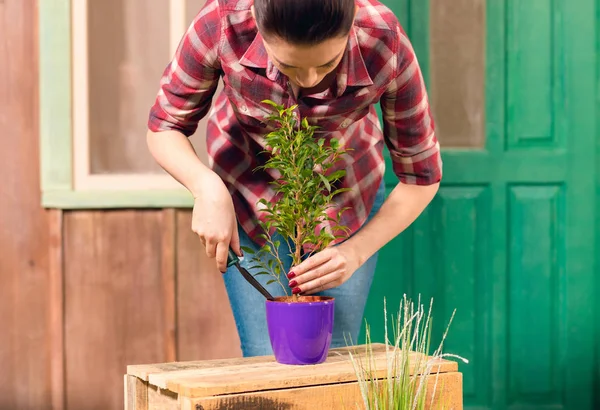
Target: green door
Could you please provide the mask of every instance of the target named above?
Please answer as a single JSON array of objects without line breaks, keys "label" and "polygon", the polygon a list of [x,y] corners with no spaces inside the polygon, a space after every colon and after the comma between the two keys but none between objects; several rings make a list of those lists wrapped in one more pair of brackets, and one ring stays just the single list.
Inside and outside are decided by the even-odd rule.
[{"label": "green door", "polygon": [[[585,410],[593,408],[594,334],[595,205],[596,167],[596,47],[598,10],[594,0],[391,0],[387,2],[403,23],[415,47],[429,89],[438,136],[443,147],[444,179],[438,195],[413,226],[383,249],[366,314],[375,341],[383,341],[383,297],[394,313],[404,292],[415,301],[420,294],[426,305],[433,296],[436,328],[432,341],[435,346],[454,308],[458,309],[444,350],[468,358],[471,363],[462,365],[465,407],[471,409],[562,409]],[[387,183],[390,190],[397,182],[388,165]]]}]

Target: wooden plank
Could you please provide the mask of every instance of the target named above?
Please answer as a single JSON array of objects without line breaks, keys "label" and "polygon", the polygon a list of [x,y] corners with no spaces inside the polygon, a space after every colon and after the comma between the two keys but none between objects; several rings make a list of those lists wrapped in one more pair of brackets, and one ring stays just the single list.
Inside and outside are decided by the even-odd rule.
[{"label": "wooden plank", "polygon": [[63,237],[63,211],[59,210],[48,210],[49,253],[48,257],[49,261],[49,279],[50,283],[49,290],[50,307],[49,311],[50,315],[50,358],[52,410],[61,410],[65,408],[65,363],[64,340],[64,284]]},{"label": "wooden plank", "polygon": [[192,370],[236,365],[246,364],[269,363],[274,362],[273,356],[254,356],[254,357],[227,359],[202,360],[194,361],[186,361],[162,363],[135,365],[131,365],[127,366],[127,374],[135,376],[143,380],[148,381],[150,376],[154,374],[161,373],[179,372],[187,370]]},{"label": "wooden plank", "polygon": [[178,399],[178,395],[168,390],[160,389],[155,386],[149,385],[148,388],[148,401],[149,409],[154,410],[180,410],[180,404]]},{"label": "wooden plank", "polygon": [[48,252],[49,241],[47,216],[39,206],[40,194],[38,95],[38,37],[36,11],[36,0],[5,0],[0,2],[0,99],[0,139],[2,143],[0,166],[2,181],[0,192],[0,322],[2,326],[0,332],[0,409],[34,409],[49,408],[51,400],[50,337],[48,288],[50,284],[48,272],[49,267]]},{"label": "wooden plank", "polygon": [[[245,366],[207,370],[200,375],[180,375],[175,379],[167,378],[166,385],[168,389],[188,397],[202,397],[216,395],[290,387],[340,383],[357,380],[348,358],[338,362],[324,363],[313,368],[305,366],[293,368],[275,363],[268,365],[258,366],[252,369]],[[446,372],[453,370],[457,367],[455,362],[445,362],[435,366],[434,371]],[[385,373],[385,358],[380,356],[377,360],[377,377],[383,377]],[[160,376],[154,375],[150,377],[150,383],[161,383],[165,380]]]},{"label": "wooden plank", "polygon": [[178,211],[177,216],[177,308],[178,334],[178,360],[198,360],[241,357],[240,343],[228,298],[224,285],[222,275],[216,267],[214,262],[209,260],[198,237],[191,229],[191,219],[192,213],[188,211]]},{"label": "wooden plank", "polygon": [[122,211],[80,212],[66,212],[64,221],[65,303],[66,401],[70,409],[90,407],[109,410],[122,408],[124,399],[121,375],[128,364],[164,361],[167,349],[165,338],[165,317],[162,310],[165,305],[162,274],[163,216],[162,211]]},{"label": "wooden plank", "polygon": [[162,213],[163,220],[162,239],[161,272],[164,305],[162,310],[164,317],[163,321],[164,325],[163,334],[165,349],[164,356],[167,361],[175,361],[177,357],[176,322],[176,240],[177,233],[176,228],[176,211],[173,209],[165,209]]},{"label": "wooden plank", "polygon": [[124,394],[125,398],[124,407],[125,410],[148,410],[148,383],[141,380],[134,376],[124,375]]},{"label": "wooden plank", "polygon": [[[225,409],[233,410],[237,409],[252,410],[266,409],[299,410],[328,409],[327,410],[364,408],[362,397],[358,383],[354,382],[330,385],[283,389],[260,392],[254,392],[214,397],[193,399],[185,397],[181,397],[181,409],[187,409],[218,410]],[[431,376],[427,381],[426,409],[463,410],[462,389],[462,374],[457,372],[441,373],[438,377]]]}]

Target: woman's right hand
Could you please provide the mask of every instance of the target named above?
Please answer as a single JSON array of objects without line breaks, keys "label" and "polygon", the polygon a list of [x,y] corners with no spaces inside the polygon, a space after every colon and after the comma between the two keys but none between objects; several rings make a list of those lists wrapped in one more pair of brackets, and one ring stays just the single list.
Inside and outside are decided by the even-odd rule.
[{"label": "woman's right hand", "polygon": [[234,208],[231,196],[225,185],[218,175],[211,172],[204,179],[200,185],[202,189],[195,195],[192,219],[192,230],[199,236],[202,243],[205,247],[207,256],[212,259],[216,257],[216,264],[219,270],[224,273],[227,267],[228,250],[230,246],[238,256],[242,256]]}]

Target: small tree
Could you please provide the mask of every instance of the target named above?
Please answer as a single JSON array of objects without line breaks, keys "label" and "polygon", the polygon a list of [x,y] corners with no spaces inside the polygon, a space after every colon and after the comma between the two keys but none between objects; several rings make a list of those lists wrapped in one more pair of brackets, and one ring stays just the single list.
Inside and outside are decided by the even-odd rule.
[{"label": "small tree", "polygon": [[[271,202],[262,199],[258,202],[264,207],[265,219],[258,221],[264,232],[259,236],[267,242],[252,259],[256,264],[252,269],[263,269],[257,274],[267,274],[273,277],[266,284],[277,282],[282,286],[284,293],[289,295],[289,287],[281,281],[280,276],[285,270],[279,251],[280,241],[273,238],[275,231],[285,240],[291,250],[292,267],[301,262],[305,244],[310,248],[309,256],[326,248],[331,242],[347,233],[347,228],[338,223],[340,216],[347,208],[340,209],[334,218],[330,217],[327,212],[332,205],[333,198],[349,188],[334,189],[334,184],[346,175],[344,170],[328,172],[347,151],[341,148],[339,142],[333,138],[327,144],[325,138],[315,139],[314,134],[317,127],[309,125],[305,118],[298,122],[294,113],[296,105],[286,108],[269,100],[262,101],[274,107],[274,113],[266,118],[278,124],[277,129],[265,136],[266,146],[270,156],[264,165],[256,168],[277,170],[276,177],[272,183],[276,196],[275,201]],[[320,225],[327,220],[333,224],[330,232]],[[253,250],[244,247],[245,252],[253,254]]]}]

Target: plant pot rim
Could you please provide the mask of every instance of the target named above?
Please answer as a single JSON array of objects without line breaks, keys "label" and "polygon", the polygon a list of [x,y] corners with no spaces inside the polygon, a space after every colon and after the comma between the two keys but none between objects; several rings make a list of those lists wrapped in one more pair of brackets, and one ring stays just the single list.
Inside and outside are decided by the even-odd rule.
[{"label": "plant pot rim", "polygon": [[274,300],[266,300],[266,304],[272,304],[292,306],[320,305],[329,304],[334,303],[335,298],[331,296],[305,296],[303,297],[320,298],[317,300],[307,300],[289,301],[289,296],[281,296],[279,297],[275,297]]}]

